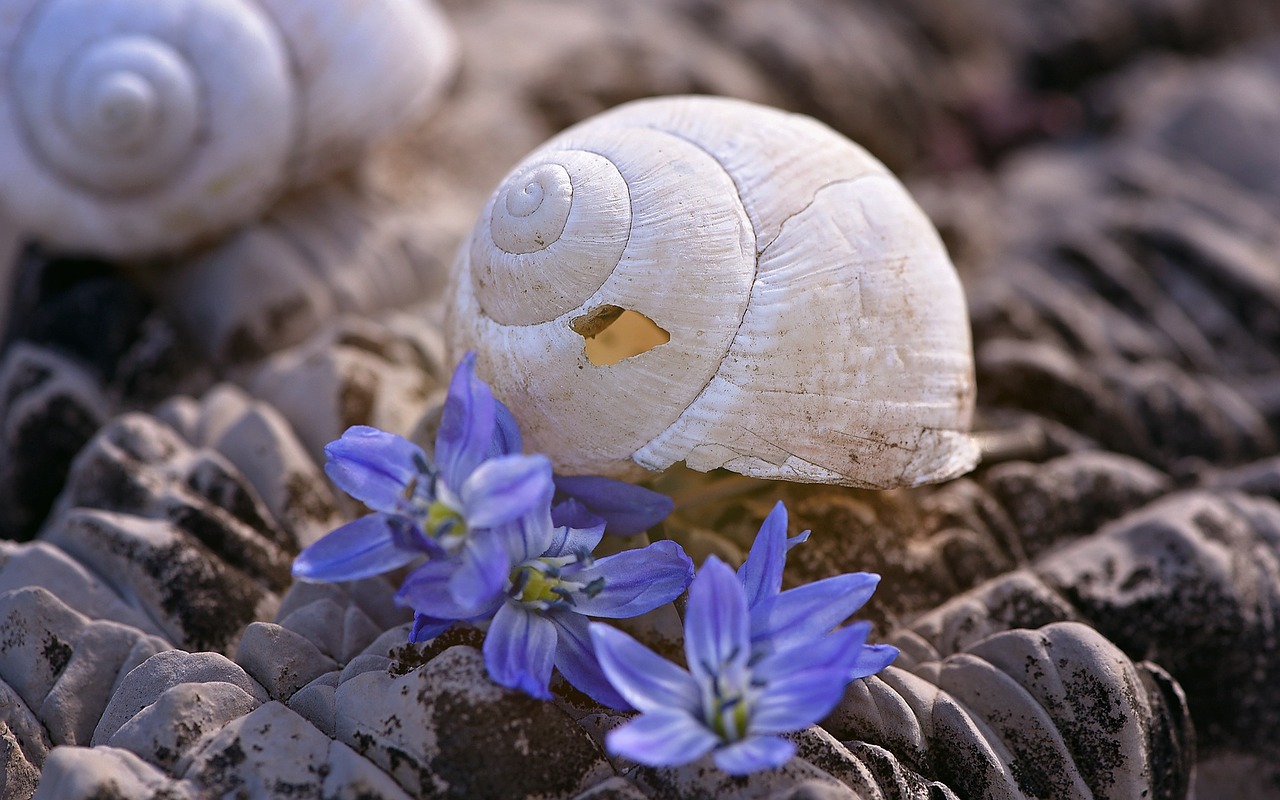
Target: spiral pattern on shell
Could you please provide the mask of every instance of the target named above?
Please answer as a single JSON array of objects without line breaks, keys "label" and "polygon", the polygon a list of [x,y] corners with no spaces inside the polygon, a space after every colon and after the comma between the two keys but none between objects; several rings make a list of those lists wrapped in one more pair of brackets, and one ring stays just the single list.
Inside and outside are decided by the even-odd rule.
[{"label": "spiral pattern on shell", "polygon": [[23,230],[59,249],[133,258],[186,247],[261,215],[285,190],[349,165],[380,138],[418,118],[439,96],[456,63],[457,48],[450,28],[430,0],[338,0],[322,3],[274,0],[10,0],[0,14],[0,198]]},{"label": "spiral pattern on shell", "polygon": [[[635,101],[571,128],[531,154],[498,188],[457,260],[450,332],[455,355],[476,348],[482,369],[521,422],[531,447],[550,454],[562,472],[635,475],[638,467],[661,469],[682,460],[697,469],[725,467],[751,475],[880,487],[944,479],[972,468],[978,452],[967,432],[973,405],[973,367],[963,292],[937,233],[897,180],[868,153],[816,121],[735,100],[691,97]],[[666,343],[608,365],[592,362],[583,342],[622,310],[643,314],[670,337]]]},{"label": "spiral pattern on shell", "polygon": [[[216,229],[267,203],[282,181],[293,136],[296,116],[287,54],[268,17],[246,0],[174,0],[164,3],[43,0],[0,20],[0,52],[8,53],[10,101],[0,108],[0,151],[10,155],[0,167],[0,183],[21,187],[8,202],[23,227],[81,249],[105,252],[129,251],[133,242],[184,242],[200,231]],[[242,128],[251,123],[255,135],[245,137]]]},{"label": "spiral pattern on shell", "polygon": [[[630,200],[625,180],[611,160],[594,153],[552,152],[506,180],[493,201],[489,226],[474,238],[471,246],[476,254],[495,253],[493,260],[477,258],[473,281],[488,315],[508,325],[527,325],[550,320],[578,306],[582,298],[596,292],[615,267],[627,243],[630,226]],[[530,291],[538,291],[543,302],[536,305],[521,302]]]},{"label": "spiral pattern on shell", "polygon": [[145,188],[180,165],[193,149],[200,123],[200,89],[180,55],[164,43],[147,36],[124,36],[91,45],[73,56],[70,64],[54,78],[59,84],[45,88],[38,73],[20,85],[18,96],[25,120],[54,119],[62,124],[29,131],[30,140],[52,170],[95,191],[124,193]]}]

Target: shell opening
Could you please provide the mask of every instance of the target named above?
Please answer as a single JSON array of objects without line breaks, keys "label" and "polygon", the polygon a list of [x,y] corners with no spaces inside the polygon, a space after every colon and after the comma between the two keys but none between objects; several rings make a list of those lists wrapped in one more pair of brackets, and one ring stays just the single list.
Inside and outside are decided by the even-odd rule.
[{"label": "shell opening", "polygon": [[570,321],[571,330],[583,337],[585,350],[588,360],[595,366],[609,366],[649,351],[670,341],[670,334],[645,315],[613,305],[603,305]]}]

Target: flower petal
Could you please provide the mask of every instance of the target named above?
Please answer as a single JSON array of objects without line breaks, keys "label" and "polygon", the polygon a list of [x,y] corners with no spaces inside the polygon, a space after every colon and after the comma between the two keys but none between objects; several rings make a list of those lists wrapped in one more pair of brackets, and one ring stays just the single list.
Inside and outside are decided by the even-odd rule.
[{"label": "flower petal", "polygon": [[557,628],[557,644],[555,656],[555,666],[569,683],[598,702],[618,710],[630,710],[631,706],[614,688],[600,666],[593,648],[586,618],[572,612],[552,611],[545,615]]},{"label": "flower petal", "polygon": [[576,500],[571,498],[555,505],[551,510],[552,525],[556,528],[554,537],[544,554],[553,557],[593,551],[602,539],[606,521],[587,510],[585,506]]},{"label": "flower petal", "polygon": [[644,714],[606,734],[606,747],[610,754],[623,756],[645,765],[658,767],[683,765],[698,759],[719,742],[718,737],[691,715],[683,711],[663,708]]},{"label": "flower petal", "polygon": [[766,682],[782,678],[792,673],[821,668],[841,669],[852,671],[857,662],[871,628],[870,622],[859,622],[786,649],[773,651],[752,666],[752,675]]},{"label": "flower petal", "polygon": [[329,478],[342,490],[376,511],[394,514],[403,510],[407,492],[412,495],[410,487],[420,480],[425,487],[430,481],[424,469],[427,465],[425,453],[419,447],[403,437],[367,426],[354,426],[347,429],[340,438],[324,446],[327,459],[324,469]]},{"label": "flower petal", "polygon": [[558,493],[579,500],[589,510],[606,521],[608,532],[613,535],[630,535],[649,529],[667,517],[675,507],[671,498],[640,486],[597,476],[555,476],[555,483]]},{"label": "flower petal", "polygon": [[493,680],[503,686],[518,689],[538,698],[551,699],[549,687],[557,640],[556,628],[550,621],[535,613],[530,612],[512,603],[504,603],[495,615],[486,635],[483,650],[486,667]]},{"label": "flower petal", "polygon": [[849,677],[851,681],[875,674],[891,664],[899,654],[899,649],[891,645],[877,644],[863,646],[860,650],[857,659],[850,672]]},{"label": "flower petal", "polygon": [[553,492],[551,463],[545,456],[510,455],[491,459],[478,466],[463,482],[458,492],[463,508],[462,512],[469,528],[488,528],[520,517],[544,507],[549,509]]},{"label": "flower petal", "polygon": [[489,455],[493,440],[496,423],[495,400],[489,387],[474,375],[475,352],[468,352],[461,360],[451,379],[436,440],[435,454],[437,466],[446,484],[456,491],[462,483]]},{"label": "flower petal", "polygon": [[409,635],[409,643],[421,643],[434,638],[442,633],[454,624],[456,620],[448,619],[439,619],[419,613],[415,613],[414,623]]},{"label": "flower petal", "polygon": [[449,593],[458,606],[470,615],[478,613],[492,604],[497,597],[503,594],[512,567],[504,539],[496,530],[473,531],[468,537],[448,583]]},{"label": "flower petal", "polygon": [[753,608],[765,598],[775,596],[781,591],[787,544],[787,512],[784,503],[779,501],[763,522],[754,540],[747,558],[737,572],[744,586],[749,608]]},{"label": "flower petal", "polygon": [[786,676],[767,683],[753,705],[748,730],[753,733],[770,734],[800,730],[818,722],[829,714],[841,700],[848,681],[848,669],[821,668],[794,672]]},{"label": "flower petal", "polygon": [[401,538],[396,536],[386,514],[374,513],[359,518],[336,529],[303,550],[294,560],[292,568],[293,577],[305,581],[328,582],[355,580],[381,574],[408,564],[421,556],[421,552],[403,546]]},{"label": "flower petal", "polygon": [[490,530],[504,542],[510,564],[514,566],[546,554],[551,547],[558,533],[557,529],[553,528],[549,509],[542,507],[516,519],[499,524]]},{"label": "flower petal", "polygon": [[494,457],[503,455],[520,454],[523,450],[522,438],[517,421],[512,413],[506,405],[495,399],[495,424],[488,457]]},{"label": "flower petal", "polygon": [[797,747],[791,742],[774,736],[753,736],[716,750],[713,756],[714,763],[724,772],[737,776],[780,767],[794,756]]},{"label": "flower petal", "polygon": [[411,608],[420,615],[441,620],[473,620],[486,617],[493,613],[502,599],[501,595],[494,596],[490,605],[478,611],[458,603],[450,592],[449,583],[459,566],[457,560],[437,560],[426,562],[414,570],[407,576],[395,597],[395,603]]},{"label": "flower petal", "polygon": [[758,649],[763,645],[773,651],[784,649],[815,639],[831,630],[850,616],[871,597],[880,579],[878,575],[867,573],[849,573],[828,578],[788,590],[765,600],[751,610],[751,639]]},{"label": "flower petal", "polygon": [[652,712],[662,709],[679,709],[688,714],[698,714],[701,707],[700,688],[689,673],[658,655],[629,635],[603,623],[591,623],[588,628],[596,657],[603,672],[617,692],[632,706],[644,712]]},{"label": "flower petal", "polygon": [[611,618],[625,618],[645,613],[678,597],[690,583],[694,574],[693,563],[676,542],[663,540],[641,549],[633,549],[600,559],[591,566],[566,575],[576,582],[590,583],[603,578],[603,587],[591,598],[580,592],[574,594],[575,612],[589,616]]},{"label": "flower petal", "polygon": [[809,539],[811,532],[810,530],[805,530],[793,537],[787,539],[786,545],[787,553],[797,545],[805,542]]},{"label": "flower petal", "polygon": [[743,586],[732,569],[715,556],[709,556],[690,585],[684,626],[686,659],[692,674],[702,680],[711,680],[731,665],[744,666],[750,654],[749,619]]}]

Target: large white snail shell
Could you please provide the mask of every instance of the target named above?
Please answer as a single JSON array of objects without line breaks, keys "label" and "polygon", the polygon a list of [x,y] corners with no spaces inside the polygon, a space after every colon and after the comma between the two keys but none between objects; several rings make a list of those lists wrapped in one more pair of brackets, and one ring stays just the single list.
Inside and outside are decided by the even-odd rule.
[{"label": "large white snail shell", "polygon": [[[684,96],[632,102],[568,129],[531,154],[498,188],[458,257],[454,278],[456,298],[448,329],[454,354],[477,349],[482,373],[521,422],[529,448],[550,454],[561,472],[635,476],[637,466],[657,471],[679,461],[701,470],[723,467],[752,476],[880,488],[942,480],[970,470],[978,451],[968,432],[974,399],[973,362],[964,294],[937,232],[900,183],[864,150],[815,120],[735,100]],[[571,323],[606,305],[638,311],[670,334],[670,342],[608,366],[594,366]]]},{"label": "large white snail shell", "polygon": [[22,229],[58,248],[119,256],[138,256],[181,247],[259,215],[285,188],[352,162],[372,141],[421,113],[441,90],[457,58],[453,36],[429,0],[6,0],[0,4],[0,199]]}]

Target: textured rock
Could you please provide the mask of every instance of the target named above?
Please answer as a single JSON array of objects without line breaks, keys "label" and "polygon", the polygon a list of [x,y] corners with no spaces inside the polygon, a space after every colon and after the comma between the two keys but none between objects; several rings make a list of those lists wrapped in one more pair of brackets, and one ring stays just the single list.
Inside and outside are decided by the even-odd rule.
[{"label": "textured rock", "polygon": [[[328,600],[345,609],[350,604],[375,623],[378,633],[411,620],[412,614],[394,603],[393,598],[398,587],[383,575],[371,578],[336,584],[296,582],[282,599],[277,621],[282,623],[297,610],[318,600]],[[345,633],[333,640],[340,642],[347,638]],[[307,635],[314,640],[314,635]]]},{"label": "textured rock", "polygon": [[53,745],[40,723],[25,701],[8,683],[0,682],[0,757],[5,767],[3,781],[4,796],[29,796],[34,787],[42,766]]},{"label": "textured rock", "polygon": [[43,534],[46,541],[59,547],[110,581],[113,589],[143,608],[173,644],[192,649],[232,649],[247,623],[272,615],[279,599],[251,577],[225,562],[212,550],[174,523],[101,511],[77,510],[66,513],[55,527]]},{"label": "textured rock", "polygon": [[981,390],[992,405],[1014,405],[1032,410],[1081,431],[1107,448],[1169,468],[1188,455],[1234,464],[1275,450],[1274,438],[1263,415],[1230,386],[1208,375],[1191,378],[1173,366],[1155,361],[1135,365],[1108,358],[1091,363],[1076,360],[1049,345],[994,341],[979,350],[979,368],[986,380]]},{"label": "textured rock", "polygon": [[289,561],[297,543],[275,520],[237,470],[212,450],[190,448],[173,429],[144,414],[125,414],[104,427],[75,459],[68,485],[59,497],[56,514],[47,522],[41,537],[103,577],[114,591],[145,612],[172,642],[185,648],[231,648],[247,622],[272,617],[280,593],[289,583]]},{"label": "textured rock", "polygon": [[15,800],[26,800],[34,795],[41,779],[40,761],[33,763],[26,754],[17,737],[6,724],[0,730],[0,795]]},{"label": "textured rock", "polygon": [[69,663],[73,652],[72,643],[79,636],[88,620],[60,602],[55,595],[39,586],[5,592],[0,597],[0,675],[18,694],[29,707],[38,707]]},{"label": "textured rock", "polygon": [[1266,497],[1280,502],[1280,457],[1271,457],[1232,469],[1210,472],[1203,476],[1205,488],[1238,492]]},{"label": "textured rock", "polygon": [[174,309],[174,317],[182,322],[205,356],[219,362],[236,362],[257,359],[279,348],[301,341],[334,313],[333,300],[305,263],[305,254],[268,225],[251,225],[203,258],[185,263],[165,286],[166,304]]},{"label": "textured rock", "polygon": [[19,342],[6,350],[0,364],[0,531],[10,538],[27,539],[34,534],[65,480],[73,458],[108,416],[109,404],[98,384],[82,367],[50,350]]},{"label": "textured rock", "polygon": [[[467,638],[461,631],[456,629],[449,635],[442,634],[429,642],[417,644],[409,644],[409,635],[412,629],[411,623],[406,622],[384,631],[375,639],[366,645],[360,655],[367,655],[385,657],[396,663],[392,671],[401,675],[423,664],[428,660],[454,644],[465,644],[474,646],[476,640]],[[460,630],[466,626],[457,626]]]},{"label": "textured rock", "polygon": [[179,650],[169,650],[152,656],[124,677],[117,687],[94,732],[92,742],[94,746],[105,743],[133,718],[157,701],[168,689],[182,684],[225,683],[235,687],[259,704],[269,700],[266,691],[233,662],[215,653],[189,653]]},{"label": "textured rock", "polygon": [[19,261],[14,296],[13,315],[7,331],[9,342],[27,342],[52,349],[73,358],[95,373],[96,377],[108,381],[117,378],[125,356],[136,339],[150,309],[150,304],[138,286],[122,278],[111,264],[90,258],[58,258],[34,250]]},{"label": "textured rock", "polygon": [[9,218],[5,209],[0,205],[0,331],[8,332],[11,312],[11,301],[14,297],[24,243],[15,221]]},{"label": "textured rock", "polygon": [[166,689],[149,705],[142,709],[110,735],[105,744],[130,751],[151,763],[170,771],[182,757],[204,737],[220,731],[224,726],[257,708],[261,703],[238,686],[225,682],[205,680],[199,683],[180,683]]},{"label": "textured rock", "polygon": [[678,798],[711,798],[731,796],[745,798],[820,798],[824,800],[881,800],[879,792],[861,795],[834,777],[802,758],[795,758],[776,770],[758,772],[742,777],[730,776],[714,766],[709,755],[690,764],[674,768],[636,767],[628,776],[648,792],[651,797],[674,800]]},{"label": "textured rock", "polygon": [[441,235],[430,250],[446,267],[493,187],[523,154],[566,125],[624,101],[663,93],[715,93],[765,101],[778,98],[765,87],[765,77],[711,36],[701,35],[694,24],[681,17],[682,10],[608,0],[598,0],[568,6],[552,1],[463,3],[446,0],[462,44],[463,64],[447,113],[438,114],[422,136],[409,137],[376,153],[367,171],[385,193],[405,204],[426,206]]},{"label": "textured rock", "polygon": [[402,319],[398,331],[394,323],[377,323],[348,315],[300,345],[275,354],[247,374],[244,384],[252,394],[272,404],[292,425],[314,461],[323,463],[323,445],[336,439],[350,426],[363,423],[406,436],[413,428],[429,397],[448,380],[443,365],[443,345],[439,332],[427,323]]},{"label": "textured rock", "polygon": [[339,668],[337,662],[321,653],[307,638],[279,625],[254,621],[248,625],[238,645],[235,660],[266,689],[272,698],[285,702],[299,689],[321,675]]},{"label": "textured rock", "polygon": [[183,764],[183,775],[209,796],[240,793],[250,796],[319,795],[323,764],[331,741],[282,705],[272,702],[224,727],[208,744]]},{"label": "textured rock", "polygon": [[[1086,620],[1133,657],[1150,659],[1161,665],[1139,667],[1148,697],[1163,694],[1166,708],[1177,705],[1183,691],[1194,722],[1198,752],[1236,759],[1253,752],[1265,760],[1277,752],[1278,713],[1267,699],[1275,679],[1277,640],[1271,633],[1280,567],[1275,564],[1280,546],[1280,506],[1270,499],[1197,491],[1175,494],[1118,519],[1098,533],[1045,554],[1029,568],[998,578],[947,602],[913,622],[912,629],[889,638],[904,647],[900,664],[919,670],[919,663],[976,647],[981,640],[1010,628],[1036,627],[1064,619]],[[1163,784],[1171,797],[1187,782],[1184,762],[1190,760],[1189,736],[1177,713],[1166,713],[1163,753]],[[901,755],[902,744],[888,748]]]},{"label": "textured rock", "polygon": [[1016,631],[994,636],[944,661],[938,673],[938,686],[984,719],[1011,750],[1010,770],[1023,793],[1132,798],[1148,792],[1152,782],[1147,729],[1152,719],[1140,679],[1122,654],[1090,629],[1080,625],[1049,626],[1037,633]]},{"label": "textured rock", "polygon": [[852,740],[843,743],[846,750],[866,767],[871,774],[879,792],[886,798],[901,798],[905,800],[954,800],[957,794],[940,781],[926,779],[915,771],[905,767],[895,755],[885,748],[859,741]]},{"label": "textured rock", "polygon": [[131,412],[116,418],[104,427],[77,456],[63,494],[59,498],[54,517],[75,508],[91,508],[169,521],[200,541],[230,565],[241,569],[278,592],[289,584],[289,559],[297,544],[279,526],[248,483],[225,459],[212,450],[192,448],[171,428],[152,417]]},{"label": "textured rock", "polygon": [[513,796],[534,795],[569,798],[612,774],[606,760],[586,733],[554,706],[492,684],[485,672],[480,652],[469,647],[451,647],[422,667],[398,677],[376,670],[356,675],[338,687],[336,697],[336,737],[387,771],[409,794],[448,797]]},{"label": "textured rock", "polygon": [[1084,452],[1036,465],[1018,462],[996,466],[982,477],[982,484],[1000,503],[1021,535],[1024,552],[1033,557],[1050,548],[1059,541],[1078,538],[1093,532],[1104,522],[1117,518],[1169,491],[1172,483],[1166,476],[1140,462],[1103,452]]},{"label": "textured rock", "polygon": [[840,708],[823,724],[838,737],[857,739],[895,753],[913,770],[944,783],[962,797],[1184,797],[1190,780],[1192,743],[1181,698],[1163,691],[1158,678],[1146,679],[1147,668],[1133,663],[1095,631],[1078,623],[1059,623],[1036,630],[1018,630],[992,635],[940,661],[914,665],[915,676],[894,667],[852,686]]},{"label": "textured rock", "polygon": [[[797,744],[796,756],[833,777],[854,791],[855,795],[866,800],[886,796],[881,784],[866,765],[843,744],[821,727],[812,726],[804,730],[789,734],[788,738]],[[826,781],[809,779],[803,782],[802,786],[826,785]]]},{"label": "textured rock", "polygon": [[[786,501],[794,530],[814,530],[810,540],[788,554],[788,573],[792,581],[816,580],[851,568],[879,573],[896,591],[875,595],[864,614],[876,622],[892,623],[908,619],[986,580],[1016,569],[1057,544],[1081,537],[1170,490],[1172,479],[1138,460],[1096,450],[1086,450],[1063,455],[1042,464],[1020,461],[998,464],[973,478],[913,491],[851,492],[816,486],[787,486],[760,500],[748,498],[742,503],[747,512],[719,525],[720,531],[738,543],[736,563],[779,495]],[[680,520],[667,523],[678,537]]]},{"label": "textured rock", "polygon": [[1280,747],[1280,712],[1267,699],[1280,675],[1280,642],[1273,633],[1280,595],[1280,505],[1272,501],[1241,496],[1189,492],[1170,496],[1109,526],[1097,536],[1073,544],[1035,567],[1046,583],[1056,590],[1123,650],[1158,662],[1176,678],[1186,693],[1195,723],[1208,752],[1216,745],[1276,753]]},{"label": "textured rock", "polygon": [[159,637],[143,634],[135,629],[109,621],[88,621],[69,645],[70,657],[51,688],[36,709],[39,717],[56,744],[84,744],[88,743],[119,682],[136,666],[151,656],[170,648],[169,643]]},{"label": "textured rock", "polygon": [[[331,585],[299,583],[287,594],[278,613],[279,625],[310,641],[324,655],[343,665],[364,651],[392,625],[399,630],[391,635],[402,643],[408,637],[401,625],[413,616],[391,602],[392,591],[389,584],[378,578],[341,585]],[[358,590],[350,595],[343,586]],[[376,655],[387,655],[385,649]]]},{"label": "textured rock", "polygon": [[233,385],[222,383],[207,392],[198,404],[188,398],[173,398],[156,412],[158,417],[172,425],[194,446],[212,448],[225,457],[254,489],[271,515],[301,548],[307,546],[342,523],[329,481],[308,454],[284,418],[268,404],[255,400]]},{"label": "textured rock", "polygon": [[387,800],[406,800],[413,795],[405,793],[394,780],[343,743],[334,741],[330,746],[325,766],[329,768],[322,787],[323,797],[338,800],[365,800],[370,797],[383,798]]},{"label": "textured rock", "polygon": [[198,795],[179,783],[169,778],[165,773],[128,751],[110,747],[89,748],[64,746],[57,748],[50,754],[35,797],[39,800],[106,800],[110,798],[152,798],[170,800],[195,800]]},{"label": "textured rock", "polygon": [[624,778],[615,776],[604,781],[591,788],[574,798],[574,800],[644,800],[647,796],[636,786]]},{"label": "textured rock", "polygon": [[[784,107],[818,117],[871,150],[894,169],[921,161],[930,142],[925,133],[939,125],[942,109],[937,101],[944,87],[927,75],[934,65],[922,46],[886,8],[873,3],[842,3],[829,0],[805,0],[780,6],[765,0],[731,4],[695,0],[686,4],[711,40],[728,44],[774,84]],[[919,131],[918,136],[902,137],[892,133],[904,130]]]},{"label": "textured rock", "polygon": [[1280,124],[1274,105],[1262,100],[1273,95],[1280,83],[1280,62],[1273,48],[1261,48],[1210,66],[1170,62],[1121,80],[1121,87],[1142,101],[1115,107],[1131,135],[1145,146],[1167,154],[1184,164],[1199,166],[1256,195],[1263,202],[1275,204],[1280,192],[1280,160],[1268,143]]},{"label": "textured rock", "polygon": [[289,708],[304,717],[323,733],[331,738],[336,736],[336,689],[339,677],[338,672],[330,672],[319,677],[297,691],[291,696],[288,702]]},{"label": "textured rock", "polygon": [[249,362],[306,340],[339,312],[371,312],[412,302],[443,279],[433,274],[442,267],[434,258],[418,258],[418,250],[411,246],[419,224],[412,215],[392,213],[385,200],[355,186],[336,181],[284,199],[265,219],[251,224],[201,257],[180,264],[166,277],[161,291],[172,314],[183,323],[207,356],[217,363]]},{"label": "textured rock", "polygon": [[59,257],[30,246],[13,266],[16,273],[12,295],[5,294],[14,312],[4,330],[6,343],[29,342],[64,354],[85,367],[113,393],[147,402],[208,380],[208,370],[182,337],[154,309],[154,302],[138,282],[122,274],[117,265],[85,257]]},{"label": "textured rock", "polygon": [[55,588],[60,601],[87,617],[113,620],[149,633],[159,634],[160,630],[145,612],[127,604],[118,593],[99,577],[59,548],[41,540],[21,544],[0,540],[0,592],[32,586]]}]

